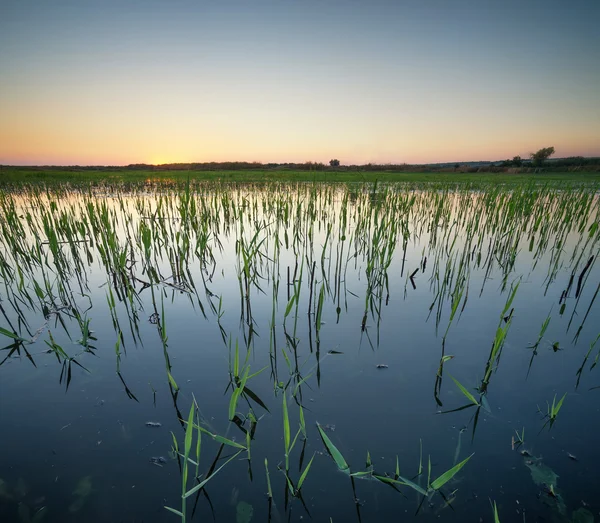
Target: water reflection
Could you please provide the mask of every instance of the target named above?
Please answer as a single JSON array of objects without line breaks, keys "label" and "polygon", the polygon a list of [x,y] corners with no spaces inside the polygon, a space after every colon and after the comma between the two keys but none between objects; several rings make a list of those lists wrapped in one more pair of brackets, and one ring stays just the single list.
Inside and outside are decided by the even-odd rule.
[{"label": "water reflection", "polygon": [[[0,254],[1,296],[0,411],[5,429],[0,488],[0,515],[8,521],[140,521],[213,520],[218,521],[297,521],[302,517],[329,521],[438,520],[491,520],[490,498],[495,500],[502,521],[517,513],[571,522],[577,509],[595,510],[594,437],[597,416],[598,304],[599,202],[594,190],[496,187],[484,192],[439,188],[415,191],[395,187],[303,185],[256,188],[206,184],[175,191],[143,187],[113,193],[32,189],[0,195],[2,236]],[[559,489],[545,468],[564,479]],[[584,456],[590,468],[566,456]],[[32,500],[18,484],[31,484]]]}]

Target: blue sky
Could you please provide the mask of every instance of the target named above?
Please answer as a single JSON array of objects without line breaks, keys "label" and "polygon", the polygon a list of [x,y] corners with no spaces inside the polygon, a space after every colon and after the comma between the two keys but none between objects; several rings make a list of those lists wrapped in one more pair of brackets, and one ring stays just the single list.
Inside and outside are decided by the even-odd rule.
[{"label": "blue sky", "polygon": [[3,1],[0,6],[0,164],[121,164],[142,162],[253,160],[260,161],[326,161],[335,156],[344,163],[452,161],[507,158],[553,144],[558,156],[600,155],[600,8],[599,1],[393,1],[112,1]]}]

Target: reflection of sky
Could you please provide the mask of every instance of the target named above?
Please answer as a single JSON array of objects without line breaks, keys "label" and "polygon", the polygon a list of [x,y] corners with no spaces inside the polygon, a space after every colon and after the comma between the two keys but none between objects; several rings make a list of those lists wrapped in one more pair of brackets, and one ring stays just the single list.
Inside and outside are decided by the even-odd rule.
[{"label": "reflection of sky", "polygon": [[554,144],[558,156],[598,154],[600,65],[597,56],[600,40],[595,22],[600,14],[600,4],[586,0],[516,2],[433,1],[320,2],[228,1],[213,3],[180,0],[176,2],[44,2],[36,6],[9,0],[0,5],[0,115],[0,163],[115,164],[153,162],[229,160],[287,161],[328,160],[334,155],[344,162],[415,162],[505,158]]},{"label": "reflection of sky", "polygon": [[[326,298],[320,335],[321,385],[316,385],[316,332],[312,332],[312,353],[308,332],[308,273],[305,265],[298,320],[298,360],[307,384],[303,390],[309,436],[306,457],[322,449],[314,429],[314,421],[337,425],[332,437],[353,467],[361,468],[368,448],[380,469],[393,472],[397,453],[402,468],[412,476],[418,464],[419,440],[423,441],[425,456],[431,452],[435,475],[451,466],[459,429],[468,422],[473,411],[437,416],[432,394],[441,351],[441,336],[448,322],[449,304],[444,309],[438,337],[435,331],[435,311],[426,319],[436,292],[430,282],[436,268],[430,233],[434,204],[415,192],[417,213],[409,227],[413,234],[407,245],[405,272],[401,274],[403,253],[400,236],[388,271],[390,302],[382,305],[380,329],[369,311],[366,334],[360,328],[365,305],[366,261],[361,252],[354,258],[355,218],[364,217],[370,208],[368,194],[348,203],[347,237],[342,255],[341,312],[338,324],[332,299]],[[145,503],[148,497],[177,499],[178,478],[175,464],[157,470],[146,462],[149,456],[165,454],[171,443],[170,429],[182,438],[166,382],[164,354],[155,326],[146,321],[152,310],[150,289],[141,292],[140,328],[144,346],[132,344],[123,305],[118,305],[126,345],[120,369],[140,404],[127,399],[115,372],[115,335],[106,304],[103,269],[98,264],[88,276],[94,307],[87,313],[97,337],[98,357],[81,360],[93,372],[89,376],[77,368],[68,394],[57,384],[60,368],[48,355],[36,354],[37,370],[25,359],[0,368],[0,414],[9,421],[5,437],[17,457],[4,457],[21,474],[37,473],[53,447],[58,449],[57,457],[50,458],[51,484],[57,474],[67,486],[54,494],[61,501],[78,478],[92,473],[98,496],[112,496],[99,521],[114,520],[117,508],[134,518],[132,506],[152,517],[153,503]],[[461,458],[477,452],[460,487],[460,516],[490,509],[486,494],[497,495],[499,482],[510,500],[538,494],[509,443],[514,430],[525,426],[536,455],[557,456],[557,445],[569,444],[569,451],[581,456],[595,448],[594,431],[577,431],[595,397],[583,391],[596,384],[593,373],[586,373],[579,395],[571,394],[551,437],[534,436],[541,424],[535,405],[573,388],[576,370],[596,333],[598,312],[594,309],[577,346],[572,343],[572,330],[565,334],[569,315],[559,316],[556,303],[570,276],[569,259],[579,235],[571,234],[556,282],[544,293],[549,250],[531,275],[533,256],[528,250],[528,237],[523,237],[512,278],[524,275],[514,304],[515,316],[498,371],[492,375],[488,400],[494,412],[482,416],[475,441],[471,446],[469,433],[463,434]],[[203,292],[198,261],[189,264],[209,319],[191,306],[187,295],[157,288],[156,297],[164,306],[172,374],[181,388],[177,404],[185,412],[194,394],[206,419],[218,432],[241,440],[242,434],[225,420],[231,392],[223,394],[228,380],[229,354]],[[469,298],[463,314],[453,321],[446,344],[446,354],[454,356],[445,369],[471,389],[481,378],[507,292],[500,293],[502,276],[493,270],[480,297],[486,269],[473,269],[469,283]],[[223,250],[213,249],[218,267],[208,287],[222,299],[224,315],[221,321],[234,346],[237,337],[244,358],[243,331],[249,327],[241,321],[235,247],[240,220],[232,220],[231,232],[218,234]],[[248,384],[272,410],[259,424],[253,452],[262,473],[262,458],[267,455],[275,482],[282,479],[274,468],[283,458],[280,395],[275,395],[269,368]],[[314,501],[316,514],[352,514],[353,504],[346,505],[349,485],[326,456],[317,456],[305,489]],[[333,227],[324,263],[333,290],[340,243],[341,192],[333,192],[331,205],[324,198],[317,207],[323,219],[314,223],[312,243],[306,236],[301,246],[313,251],[317,262],[315,278],[318,289],[323,281],[320,258],[328,223]],[[269,324],[271,320],[272,288],[267,280],[259,280],[265,294],[253,289],[250,297],[257,331],[249,360],[253,373],[269,363]],[[257,516],[263,512],[263,483],[247,481],[246,462],[237,462],[213,491],[215,506],[226,513],[232,487],[240,488],[240,498],[253,502]],[[241,191],[229,194],[237,209],[249,202],[244,218],[245,239],[250,242],[257,223],[271,223],[269,235],[260,232],[258,238],[268,237],[267,253],[274,251],[273,220],[262,212],[263,193]],[[286,346],[282,325],[286,303],[286,267],[293,269],[296,256],[282,245],[276,328],[279,380],[286,381],[289,375],[281,351]],[[391,520],[398,503],[397,493],[382,486],[358,483],[367,513],[377,514],[367,521]],[[569,469],[568,459],[547,459],[564,480],[560,487],[585,498],[598,491],[593,471]],[[139,223],[136,207],[141,201],[157,204],[149,195],[100,200],[118,215],[121,246],[126,245],[121,207],[131,214],[134,231]],[[531,352],[525,347],[536,339],[540,326],[552,307],[555,313],[545,338],[560,341],[565,350],[554,354],[546,343],[541,347],[528,381],[525,375]],[[445,408],[456,408],[465,402],[447,375],[441,392]],[[290,204],[290,221],[294,224],[298,203],[305,213],[310,188],[304,194],[282,193],[277,196]],[[444,199],[450,209],[474,209],[480,195],[460,198],[449,193]],[[39,425],[49,428],[43,445],[34,445],[25,435]],[[57,340],[72,355],[78,348],[57,326],[50,325]],[[427,272],[416,274],[414,291],[406,277],[420,264],[423,252],[428,257]],[[59,206],[78,208],[84,201],[80,195],[60,200]],[[460,233],[453,252],[461,252],[465,241],[462,222],[451,230]],[[445,269],[447,242],[440,237],[440,271]],[[595,289],[591,284],[584,289],[580,304],[589,303]],[[150,419],[164,423],[155,433],[142,425]],[[171,274],[165,258],[159,265],[165,276]],[[297,424],[297,409],[290,399],[292,422]],[[157,407],[153,407],[151,386],[157,390]],[[293,327],[293,311],[286,323],[289,335]],[[250,215],[255,202],[258,209],[256,223]],[[59,450],[68,442],[70,458]],[[575,491],[569,486],[571,480],[582,483]],[[267,261],[260,274],[271,275]],[[389,365],[389,369],[375,369],[378,362]],[[477,501],[468,495],[474,489],[479,495]],[[211,201],[209,191],[199,201]],[[392,207],[384,206],[379,219]],[[140,261],[135,270],[142,279]],[[483,237],[484,255],[489,240]],[[344,354],[327,355],[333,349]]]}]

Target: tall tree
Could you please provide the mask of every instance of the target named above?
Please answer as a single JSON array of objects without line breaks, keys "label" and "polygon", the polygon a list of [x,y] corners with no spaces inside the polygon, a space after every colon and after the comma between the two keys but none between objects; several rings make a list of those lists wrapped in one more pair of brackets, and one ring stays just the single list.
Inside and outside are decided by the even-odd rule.
[{"label": "tall tree", "polygon": [[550,156],[554,154],[555,150],[554,147],[547,147],[541,149],[534,153],[530,154],[531,159],[534,166],[541,166]]}]

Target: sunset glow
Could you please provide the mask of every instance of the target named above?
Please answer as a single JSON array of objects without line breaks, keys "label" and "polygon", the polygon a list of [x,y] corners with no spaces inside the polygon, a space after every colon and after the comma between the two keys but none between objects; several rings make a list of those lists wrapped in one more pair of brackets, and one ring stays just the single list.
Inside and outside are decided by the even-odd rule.
[{"label": "sunset glow", "polygon": [[557,156],[600,156],[600,33],[597,28],[600,3],[580,0],[482,3],[464,0],[453,2],[253,1],[43,2],[34,3],[6,0],[0,8],[0,164],[107,164],[236,161],[287,162],[324,161],[336,156],[344,163],[413,163],[510,158],[553,144]]}]

